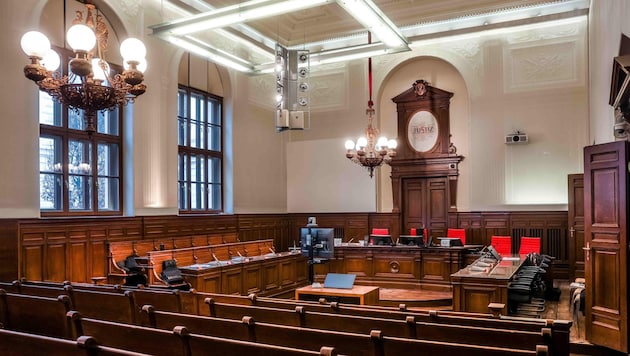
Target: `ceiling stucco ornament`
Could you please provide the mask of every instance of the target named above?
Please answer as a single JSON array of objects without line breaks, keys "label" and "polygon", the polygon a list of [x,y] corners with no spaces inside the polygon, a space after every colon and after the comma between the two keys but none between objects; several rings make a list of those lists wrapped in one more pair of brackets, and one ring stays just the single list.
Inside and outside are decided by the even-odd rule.
[{"label": "ceiling stucco ornament", "polygon": [[117,15],[124,15],[126,19],[130,20],[136,18],[139,14],[142,8],[142,0],[109,0],[112,4],[112,8],[116,9]]}]

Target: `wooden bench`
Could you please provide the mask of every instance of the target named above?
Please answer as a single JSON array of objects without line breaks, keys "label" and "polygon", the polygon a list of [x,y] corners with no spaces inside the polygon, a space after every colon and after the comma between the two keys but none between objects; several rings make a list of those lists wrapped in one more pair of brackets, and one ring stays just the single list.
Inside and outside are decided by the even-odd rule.
[{"label": "wooden bench", "polygon": [[263,256],[273,250],[273,239],[266,240],[258,240],[243,242],[237,242],[218,245],[194,247],[169,250],[151,251],[147,253],[149,285],[166,285],[161,276],[163,262],[169,260],[175,260],[178,267],[207,263],[218,260],[226,262],[237,257],[250,257]]},{"label": "wooden bench", "polygon": [[282,347],[254,342],[246,342],[230,339],[191,334],[185,326],[175,326],[170,330],[164,330],[82,317],[78,312],[70,312],[69,317],[73,322],[77,334],[94,336],[103,345],[140,352],[159,355],[202,355],[206,354],[227,355],[243,354],[248,355],[277,355],[281,356],[316,355],[335,355],[334,350],[322,347],[322,351],[318,352]]},{"label": "wooden bench", "polygon": [[169,237],[156,239],[125,241],[115,241],[109,242],[107,246],[108,252],[108,281],[111,283],[123,283],[126,276],[126,271],[121,267],[128,256],[137,256],[141,258],[145,257],[150,251],[170,250],[183,248],[207,246],[230,243],[234,243],[238,241],[238,237],[237,233],[226,233],[222,234],[202,235],[187,236]]},{"label": "wooden bench", "polygon": [[72,309],[78,311],[84,316],[104,320],[133,324],[136,322],[136,317],[138,313],[134,298],[134,292],[128,290],[122,293],[112,293],[89,290],[75,289],[71,286],[65,286],[66,293],[70,296],[72,304]]},{"label": "wooden bench", "polygon": [[59,295],[54,298],[8,293],[4,290],[0,290],[0,322],[3,328],[18,331],[38,334],[52,337],[69,338],[73,335],[70,326],[65,319],[65,315],[70,309],[70,299],[65,295]]},{"label": "wooden bench", "polygon": [[254,294],[247,296],[242,296],[206,293],[196,293],[198,305],[202,306],[207,298],[212,298],[215,302],[231,304],[267,307],[285,309],[293,311],[299,306],[305,311],[360,316],[387,319],[405,320],[412,316],[418,322],[436,323],[486,328],[494,328],[539,333],[544,329],[551,329],[554,353],[566,356],[569,352],[569,339],[572,322],[564,320],[537,319],[502,316],[497,317],[490,314],[457,312],[449,311],[416,311],[407,310],[406,305],[401,305],[397,308],[381,306],[359,306],[350,304],[332,303],[322,303],[258,297]]},{"label": "wooden bench", "polygon": [[100,346],[92,336],[83,336],[73,340],[45,336],[8,330],[4,329],[0,329],[0,354],[5,355],[35,356],[48,355],[54,355],[73,356],[77,355],[92,356],[108,356],[113,355],[140,356],[148,356],[148,355],[115,348]]},{"label": "wooden bench", "polygon": [[[512,346],[507,352],[506,348],[487,347],[467,344],[466,340],[436,343],[424,337],[420,339],[411,339],[384,337],[382,332],[374,330],[364,334],[280,325],[270,323],[256,322],[253,317],[246,316],[239,320],[234,320],[157,311],[151,306],[147,305],[142,308],[144,316],[140,319],[149,326],[161,329],[171,329],[178,325],[184,325],[190,332],[218,337],[231,338],[246,341],[252,341],[295,348],[308,349],[315,349],[323,345],[333,346],[340,354],[361,355],[398,355],[397,351],[385,351],[389,350],[408,350],[408,355],[413,348],[434,347],[438,353],[440,347],[445,347],[441,352],[458,350],[466,355],[475,354],[482,355],[505,354],[536,354],[536,350],[540,353],[548,351],[546,345],[528,345],[523,349],[517,349],[519,345]],[[459,339],[462,330],[449,330],[457,333],[449,335],[449,339]]]},{"label": "wooden bench", "polygon": [[[545,345],[551,348],[552,342],[551,328],[541,328],[537,332],[485,327],[473,327],[454,324],[446,324],[416,321],[415,317],[410,316],[405,320],[400,320],[314,312],[309,312],[298,306],[294,311],[284,309],[236,305],[215,302],[209,298],[206,302],[209,307],[209,316],[213,317],[240,320],[245,316],[253,317],[257,321],[275,324],[299,327],[365,334],[369,334],[371,330],[376,329],[389,336],[445,342],[457,342],[483,346],[528,349],[534,349],[536,345]],[[568,356],[568,339],[566,351]],[[563,354],[559,352],[553,354]]]}]

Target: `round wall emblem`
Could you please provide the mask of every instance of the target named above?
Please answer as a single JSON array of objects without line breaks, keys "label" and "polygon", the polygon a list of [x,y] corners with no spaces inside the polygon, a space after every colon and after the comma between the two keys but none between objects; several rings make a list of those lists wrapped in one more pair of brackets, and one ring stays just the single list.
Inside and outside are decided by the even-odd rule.
[{"label": "round wall emblem", "polygon": [[412,116],[408,123],[407,136],[410,145],[416,152],[426,152],[432,149],[437,142],[439,129],[437,120],[431,112],[425,111],[419,111]]}]

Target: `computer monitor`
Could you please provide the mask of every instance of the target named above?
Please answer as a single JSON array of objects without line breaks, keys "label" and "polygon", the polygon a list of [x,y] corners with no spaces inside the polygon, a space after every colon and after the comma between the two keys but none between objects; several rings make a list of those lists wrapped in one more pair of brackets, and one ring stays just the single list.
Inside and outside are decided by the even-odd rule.
[{"label": "computer monitor", "polygon": [[415,246],[423,246],[424,244],[424,237],[421,235],[400,235],[397,241],[398,245]]},{"label": "computer monitor", "polygon": [[372,234],[371,236],[370,234],[369,244],[375,246],[389,246],[394,245],[391,235],[376,235]]},{"label": "computer monitor", "polygon": [[328,259],[334,257],[334,228],[313,228],[303,227],[301,230],[301,253],[306,256],[309,256],[309,251],[312,246],[313,258],[323,258]]}]

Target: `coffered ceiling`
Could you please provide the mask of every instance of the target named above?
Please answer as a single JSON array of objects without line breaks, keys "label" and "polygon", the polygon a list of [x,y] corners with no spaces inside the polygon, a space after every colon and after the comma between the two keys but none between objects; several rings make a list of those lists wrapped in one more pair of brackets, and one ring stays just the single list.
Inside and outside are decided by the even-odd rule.
[{"label": "coffered ceiling", "polygon": [[[264,71],[273,64],[275,43],[294,49],[308,49],[312,55],[323,54],[340,57],[339,52],[355,47],[360,54],[369,52],[364,46],[368,43],[368,29],[347,11],[340,3],[345,3],[347,8],[354,0],[324,0],[323,4],[276,15],[270,15],[262,18],[238,20],[229,26],[204,30],[177,36],[159,26],[169,25],[204,14],[220,15],[221,10],[229,7],[250,5],[256,10],[270,3],[279,3],[279,0],[258,0],[245,2],[234,0],[153,0],[163,8],[167,5],[169,14],[163,23],[149,25],[155,35],[194,52],[199,47],[198,53],[220,63],[221,57],[239,64],[236,69],[252,73]],[[589,0],[560,0],[554,1],[532,0],[371,0],[377,9],[403,36],[408,44],[397,48],[385,48],[378,38],[372,38],[375,45],[384,54],[406,50],[419,40],[453,34],[463,31],[474,31],[484,27],[496,27],[544,21],[587,13]],[[313,0],[297,0],[308,5]]]}]

